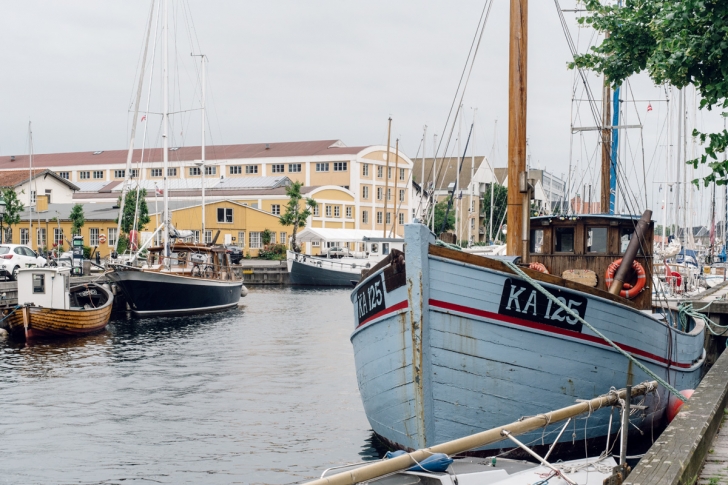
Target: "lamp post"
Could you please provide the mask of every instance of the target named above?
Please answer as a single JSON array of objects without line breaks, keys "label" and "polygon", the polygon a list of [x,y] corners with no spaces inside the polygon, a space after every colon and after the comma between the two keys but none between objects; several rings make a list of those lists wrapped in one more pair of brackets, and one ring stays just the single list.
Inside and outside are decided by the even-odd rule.
[{"label": "lamp post", "polygon": [[0,198],[0,244],[3,243],[4,236],[3,221],[6,210],[6,203],[2,197],[1,195]]}]

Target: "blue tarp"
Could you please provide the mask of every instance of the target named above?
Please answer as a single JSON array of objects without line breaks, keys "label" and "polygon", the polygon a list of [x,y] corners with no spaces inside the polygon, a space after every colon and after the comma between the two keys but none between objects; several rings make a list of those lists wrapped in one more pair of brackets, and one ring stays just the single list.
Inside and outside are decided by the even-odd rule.
[{"label": "blue tarp", "polygon": [[[443,453],[436,453],[431,456],[419,462],[419,464],[407,469],[407,471],[428,472],[445,472],[449,466],[453,463],[453,460]],[[388,459],[407,454],[402,449],[394,452],[387,452],[384,457]]]}]

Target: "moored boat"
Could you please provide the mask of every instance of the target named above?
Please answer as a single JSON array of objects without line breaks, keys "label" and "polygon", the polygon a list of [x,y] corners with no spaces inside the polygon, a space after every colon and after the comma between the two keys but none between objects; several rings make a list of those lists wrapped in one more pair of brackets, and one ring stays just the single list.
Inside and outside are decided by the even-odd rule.
[{"label": "moored boat", "polygon": [[110,318],[114,295],[103,285],[88,283],[70,287],[70,268],[27,268],[18,271],[18,306],[6,319],[11,337],[29,340],[35,338],[77,336],[94,333],[104,329]]}]

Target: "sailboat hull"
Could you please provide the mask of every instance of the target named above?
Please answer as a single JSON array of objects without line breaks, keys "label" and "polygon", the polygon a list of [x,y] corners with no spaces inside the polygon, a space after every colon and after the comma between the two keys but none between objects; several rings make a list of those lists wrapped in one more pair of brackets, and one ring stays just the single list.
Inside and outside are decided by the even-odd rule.
[{"label": "sailboat hull", "polygon": [[239,304],[243,282],[239,280],[228,281],[198,278],[161,272],[131,270],[119,270],[107,273],[107,277],[118,285],[126,297],[132,313],[138,316],[162,316],[207,313],[226,310],[235,307]]},{"label": "sailboat hull", "polygon": [[[366,414],[374,431],[392,445],[407,449],[426,447],[488,429],[528,416],[571,405],[578,399],[589,399],[626,384],[630,362],[587,328],[571,322],[548,306],[548,301],[525,281],[507,272],[502,262],[478,257],[487,265],[475,265],[451,257],[457,252],[431,246],[431,235],[423,225],[406,225],[405,266],[400,273],[389,265],[367,276],[352,293],[357,325],[352,337],[358,382]],[[680,332],[648,314],[604,298],[543,284],[550,291],[568,302],[590,323],[640,360],[646,366],[679,389],[695,388],[700,379],[704,360],[702,323],[694,321],[691,333]],[[600,410],[568,432],[570,443],[604,439],[609,431],[610,410]],[[669,398],[663,388],[645,398],[646,409],[631,420],[637,426],[646,430],[663,415]],[[561,424],[518,438],[525,443],[551,444]],[[633,366],[634,384],[652,379]],[[478,451],[492,453],[506,445],[498,443]],[[618,428],[616,417],[611,428],[612,437]]]}]

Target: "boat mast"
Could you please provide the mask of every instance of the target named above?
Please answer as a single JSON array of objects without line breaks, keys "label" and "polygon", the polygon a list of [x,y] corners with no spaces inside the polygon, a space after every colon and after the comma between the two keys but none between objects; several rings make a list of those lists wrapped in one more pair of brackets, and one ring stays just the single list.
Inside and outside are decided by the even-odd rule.
[{"label": "boat mast", "polygon": [[391,124],[392,118],[389,116],[388,123],[387,145],[386,160],[385,185],[384,198],[384,207],[383,228],[383,238],[387,238],[387,219],[388,201],[389,179],[389,168],[390,154],[391,128]]},{"label": "boat mast", "polygon": [[205,141],[206,129],[206,57],[203,53],[196,56],[201,58],[201,68],[202,72],[201,77],[201,154],[201,160],[198,166],[201,170],[201,227],[202,231],[200,236],[204,243],[206,222],[205,213],[206,202],[205,195],[205,183],[206,165],[205,167],[206,157],[205,153],[206,145]]},{"label": "boat mast", "polygon": [[[31,239],[32,231],[32,215],[33,211],[32,194],[33,194],[32,187],[32,182],[33,176],[32,172],[33,154],[32,126],[32,123],[33,122],[29,121],[28,133],[29,135],[29,179],[28,183],[29,201],[29,224],[28,243],[32,249],[32,243]],[[22,239],[20,242],[22,243]]]},{"label": "boat mast", "polygon": [[[424,125],[423,140],[422,160],[421,173],[421,178],[420,182],[421,186],[420,194],[421,198],[420,200],[421,202],[420,206],[424,212],[426,210],[427,204],[422,205],[426,187],[425,180],[425,174],[426,152],[427,130],[427,125]],[[420,216],[426,225],[426,218],[423,211],[422,213],[421,211]]]},{"label": "boat mast", "polygon": [[399,198],[398,195],[398,185],[399,171],[398,167],[399,149],[398,150],[399,142],[399,137],[396,140],[395,156],[394,167],[395,176],[394,187],[394,198],[393,207],[394,211],[393,224],[391,234],[390,232],[391,237],[397,237],[398,207]]},{"label": "boat mast", "polygon": [[473,230],[474,223],[472,221],[474,217],[477,218],[477,214],[473,205],[474,189],[474,176],[475,154],[475,138],[476,132],[474,127],[477,112],[477,108],[475,108],[473,114],[473,147],[471,150],[471,172],[470,181],[469,208],[468,212],[470,216],[468,219],[468,247],[472,246],[474,237]]},{"label": "boat mast", "polygon": [[[611,91],[606,75],[603,80],[602,103],[602,118],[601,122],[602,144],[601,184],[600,195],[600,212],[605,213],[614,213],[609,210],[614,209],[611,205],[611,159],[610,155],[611,135],[610,123],[611,113],[611,105],[610,101]],[[591,206],[588,212],[591,213]]]},{"label": "boat mast", "polygon": [[[453,194],[457,201],[455,208],[455,225],[454,229],[455,235],[455,244],[460,246],[461,232],[461,222],[462,214],[461,205],[462,199],[457,194]],[[463,104],[461,103],[459,107],[459,122],[457,142],[457,152],[458,158],[462,156],[461,146],[462,128]],[[456,163],[456,180],[455,187],[459,189],[460,187],[460,172],[457,160]]]},{"label": "boat mast", "polygon": [[435,209],[436,203],[435,194],[437,178],[437,134],[433,132],[433,167],[432,171],[433,175],[431,193],[431,229],[434,234],[435,225],[434,221],[435,217]]},{"label": "boat mast", "polygon": [[528,0],[511,0],[510,7],[509,83],[508,181],[507,234],[507,254],[520,256],[524,262],[528,261],[529,192],[528,187],[528,175],[526,169],[526,127],[527,105],[527,16]]},{"label": "boat mast", "polygon": [[[132,168],[132,162],[136,129],[138,118],[140,101],[142,90],[149,42],[152,24],[155,0],[152,0],[149,17],[149,22],[145,44],[144,52],[141,64],[138,87],[135,101],[134,114],[132,122],[130,141],[126,164],[126,168],[122,187],[118,221],[117,226],[117,235],[113,249],[116,253],[120,237],[122,220],[124,216],[126,194],[129,188]],[[139,191],[138,185],[136,190]]]},{"label": "boat mast", "polygon": [[168,4],[169,0],[164,0],[164,33],[165,31],[163,50],[163,154],[163,229],[164,231],[163,236],[164,252],[167,265],[170,264],[169,259],[170,255],[169,238],[168,201],[168,139],[169,117],[168,94],[168,84],[169,80],[168,67],[169,26],[168,21]]}]

